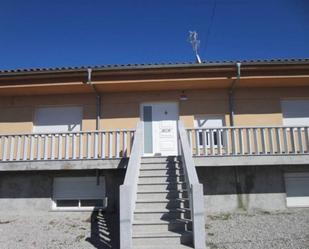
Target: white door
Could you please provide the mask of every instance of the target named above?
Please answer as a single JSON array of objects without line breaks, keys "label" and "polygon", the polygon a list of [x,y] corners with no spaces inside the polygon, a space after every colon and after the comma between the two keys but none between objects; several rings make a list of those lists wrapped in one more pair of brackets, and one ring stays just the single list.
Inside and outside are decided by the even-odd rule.
[{"label": "white door", "polygon": [[307,172],[297,172],[293,173],[286,173],[285,176],[286,193],[287,197],[287,206],[290,207],[309,207],[309,173]]},{"label": "white door", "polygon": [[149,156],[156,155],[167,156],[174,155],[178,155],[177,131],[178,109],[178,103],[150,103],[148,104],[142,104],[142,119],[144,123],[144,154]]}]

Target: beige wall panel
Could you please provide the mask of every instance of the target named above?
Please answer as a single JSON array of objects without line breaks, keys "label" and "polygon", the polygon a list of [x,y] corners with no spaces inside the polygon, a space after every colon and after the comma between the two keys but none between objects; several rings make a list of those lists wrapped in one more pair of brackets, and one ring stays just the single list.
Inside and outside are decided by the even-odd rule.
[{"label": "beige wall panel", "polygon": [[181,116],[180,119],[183,123],[186,128],[192,128],[194,125],[194,116],[190,115],[188,116]]},{"label": "beige wall panel", "polygon": [[180,101],[179,99],[183,91],[150,92],[115,93],[102,95],[102,117],[101,126],[105,129],[112,129],[135,128],[140,116],[140,107],[141,103],[163,101],[173,101],[179,103],[179,111],[180,117],[184,122],[186,127],[193,127],[194,114],[222,114],[227,113],[228,108],[227,103],[227,94],[226,90],[212,89],[214,90],[184,91],[188,98],[186,101]]},{"label": "beige wall panel", "polygon": [[6,97],[1,98],[0,103],[0,133],[8,133],[29,132],[33,132],[33,124],[35,116],[35,109],[39,107],[54,106],[65,106],[69,105],[82,106],[83,108],[83,113],[82,130],[95,130],[96,106],[96,98],[94,94],[86,94],[84,95],[56,95],[36,96]]},{"label": "beige wall panel", "polygon": [[[175,91],[129,92],[102,94],[102,106],[101,129],[134,129],[140,117],[140,104],[145,102],[168,101],[174,101],[179,103],[179,109],[180,117],[184,122],[186,127],[193,127],[194,115],[208,114],[211,115],[225,115],[226,119],[226,125],[229,126],[229,113],[227,89],[207,89],[203,90],[188,90],[184,92],[187,96],[189,100],[183,101],[179,100],[183,90]],[[32,132],[32,125],[34,113],[36,107],[44,106],[79,105],[83,106],[83,115],[82,130],[94,130],[96,121],[96,99],[94,94],[73,94],[71,95],[22,96],[18,97],[2,97],[0,100],[0,133],[21,132]],[[235,88],[235,125],[282,125],[282,118],[280,101],[283,99],[309,98],[309,87],[300,87],[296,88]]]},{"label": "beige wall panel", "polygon": [[234,119],[235,126],[271,126],[282,125],[282,116],[280,113],[276,113],[270,114],[264,113],[266,114],[243,114],[235,115],[235,121]]},{"label": "beige wall panel", "polygon": [[309,99],[309,87],[299,87],[297,88],[251,88],[235,89],[235,125],[243,126],[248,125],[282,125],[282,119],[281,100],[286,99],[302,99],[306,98]]}]

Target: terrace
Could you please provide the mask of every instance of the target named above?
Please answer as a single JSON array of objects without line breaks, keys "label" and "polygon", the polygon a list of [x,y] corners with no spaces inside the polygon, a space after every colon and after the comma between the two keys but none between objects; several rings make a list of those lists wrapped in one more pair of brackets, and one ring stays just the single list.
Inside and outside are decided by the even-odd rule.
[{"label": "terrace", "polygon": [[[0,134],[0,154],[1,170],[42,169],[58,169],[111,168],[125,167],[127,160],[130,156],[135,130],[113,130],[107,131],[101,130],[99,131],[65,132],[57,133],[35,133],[13,134]],[[307,164],[309,157],[309,126],[276,126],[254,127],[247,127],[229,127],[194,129],[187,129],[188,137],[191,150],[196,166],[211,166],[274,165]]]}]

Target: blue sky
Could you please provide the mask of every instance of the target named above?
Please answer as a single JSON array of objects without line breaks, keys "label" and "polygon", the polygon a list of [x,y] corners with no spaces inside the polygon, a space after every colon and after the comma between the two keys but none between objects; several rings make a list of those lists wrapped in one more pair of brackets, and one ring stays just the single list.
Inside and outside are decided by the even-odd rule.
[{"label": "blue sky", "polygon": [[1,0],[0,15],[0,69],[28,68],[66,66],[140,63],[187,62],[194,61],[193,53],[190,45],[187,40],[188,30],[196,30],[201,41],[200,54],[203,60],[222,60],[286,58],[309,58],[309,0],[139,0],[116,0],[110,1],[104,0]]}]

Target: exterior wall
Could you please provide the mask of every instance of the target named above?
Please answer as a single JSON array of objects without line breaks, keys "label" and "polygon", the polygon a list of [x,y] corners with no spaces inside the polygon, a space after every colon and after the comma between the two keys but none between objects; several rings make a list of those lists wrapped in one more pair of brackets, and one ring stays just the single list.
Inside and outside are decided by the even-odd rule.
[{"label": "exterior wall", "polygon": [[281,210],[286,210],[286,194],[284,180],[284,172],[309,172],[308,166],[250,166],[248,167],[197,167],[198,176],[200,181],[204,187],[204,199],[205,215],[220,213],[234,212],[248,210],[266,210],[270,211]]},{"label": "exterior wall", "polygon": [[[286,195],[283,172],[309,172],[308,165],[303,166],[262,166],[240,167],[197,167],[198,178],[204,187],[204,198],[205,216],[211,214],[252,210],[264,210],[273,211],[286,209]],[[96,170],[77,170],[75,171],[42,171],[6,172],[0,175],[0,212],[47,212],[51,210],[51,205],[53,178],[59,176],[96,176]],[[119,203],[119,187],[123,181],[125,173],[125,169],[115,169],[113,170],[100,170],[100,175],[104,175],[106,180],[106,191],[109,203],[108,207],[108,211],[118,213]]]},{"label": "exterior wall", "polygon": [[[207,114],[212,115],[223,115],[225,118],[225,125],[229,126],[229,115],[228,96],[227,89],[209,89],[207,90],[190,90],[184,91],[188,98],[186,101],[179,101],[181,91],[149,92],[138,92],[112,93],[103,95],[102,118],[102,127],[111,128],[134,128],[139,118],[140,104],[144,102],[169,101],[174,101],[179,103],[179,110],[180,118],[184,123],[186,127],[193,127],[193,122],[195,115]],[[284,99],[302,98],[309,99],[309,87],[300,87],[296,88],[243,88],[235,89],[235,126],[266,125],[282,125],[282,114],[280,101]]]},{"label": "exterior wall", "polygon": [[[52,204],[51,197],[52,199],[53,178],[61,176],[96,176],[96,170],[82,170],[80,171],[32,171],[6,172],[0,175],[0,212],[39,212],[37,211],[47,212],[51,210]],[[108,199],[108,211],[112,212],[116,212],[119,204],[118,199],[119,185],[123,182],[125,171],[124,169],[119,169],[115,170],[100,170],[99,174],[105,176],[106,186],[106,192]]]},{"label": "exterior wall", "polygon": [[52,106],[60,106],[77,105],[83,107],[83,113],[82,130],[95,130],[96,101],[94,94],[87,94],[83,95],[61,95],[39,96],[30,96],[8,97],[0,97],[0,133],[12,133],[27,132],[31,133],[33,130],[33,125],[35,113],[35,108],[39,107]]},{"label": "exterior wall", "polygon": [[[102,94],[101,119],[101,129],[134,129],[140,116],[140,104],[145,102],[168,101],[174,101],[179,103],[179,107],[180,119],[184,122],[186,127],[193,127],[194,116],[202,114],[221,115],[225,115],[225,125],[229,126],[229,119],[228,94],[227,89],[208,89],[204,90],[190,90],[184,91],[188,98],[186,101],[179,101],[181,91],[141,92],[132,92],[106,93]],[[96,120],[96,98],[94,94],[60,95],[36,96],[8,97],[0,98],[0,133],[32,132],[35,108],[40,106],[79,105],[83,106],[83,113],[82,130],[94,130]],[[250,125],[282,125],[282,116],[280,100],[294,98],[305,98],[309,99],[309,87],[300,87],[296,88],[235,88],[235,125],[243,126]]]}]

